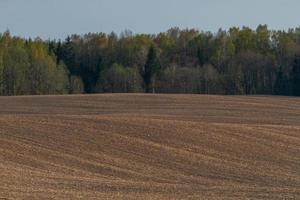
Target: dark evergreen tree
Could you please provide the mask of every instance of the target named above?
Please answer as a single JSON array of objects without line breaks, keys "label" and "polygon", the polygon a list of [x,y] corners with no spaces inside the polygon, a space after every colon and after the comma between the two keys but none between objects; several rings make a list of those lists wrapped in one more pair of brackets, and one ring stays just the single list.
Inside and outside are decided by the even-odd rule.
[{"label": "dark evergreen tree", "polygon": [[293,65],[292,73],[291,78],[292,76],[292,81],[293,95],[298,96],[300,96],[300,55],[296,55],[298,56],[295,56],[294,64]]},{"label": "dark evergreen tree", "polygon": [[279,71],[277,73],[276,80],[274,88],[274,94],[277,95],[287,95],[289,93],[288,90],[288,81],[285,75],[284,76],[283,68],[284,67],[280,66]]},{"label": "dark evergreen tree", "polygon": [[144,72],[143,76],[145,87],[145,92],[148,93],[154,93],[155,91],[155,82],[156,76],[159,70],[160,66],[155,47],[152,44],[151,46],[149,49],[149,50],[146,63],[144,67]]},{"label": "dark evergreen tree", "polygon": [[54,52],[56,56],[56,61],[57,65],[61,62],[63,55],[62,45],[60,39],[59,42],[58,42],[56,47],[54,51]]},{"label": "dark evergreen tree", "polygon": [[59,61],[58,59],[58,57],[56,62],[60,61],[62,59],[66,65],[71,74],[79,75],[80,71],[78,66],[76,63],[76,53],[75,44],[72,42],[71,37],[68,36],[65,41],[61,47],[59,51],[57,48],[57,52],[56,52],[59,57]]},{"label": "dark evergreen tree", "polygon": [[206,63],[205,62],[204,54],[200,47],[198,47],[197,52],[198,61],[200,66],[202,66]]}]

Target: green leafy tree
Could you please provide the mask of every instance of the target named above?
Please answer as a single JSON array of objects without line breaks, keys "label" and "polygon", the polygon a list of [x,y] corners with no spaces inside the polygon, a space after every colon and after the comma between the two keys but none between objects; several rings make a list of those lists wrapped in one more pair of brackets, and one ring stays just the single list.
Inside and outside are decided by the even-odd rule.
[{"label": "green leafy tree", "polygon": [[132,92],[136,92],[140,91],[140,82],[141,78],[140,78],[138,73],[136,72],[134,68],[126,67],[123,66],[119,64],[115,63],[111,67],[107,69],[102,73],[102,77],[99,79],[98,86],[98,90],[100,91],[116,93]]},{"label": "green leafy tree", "polygon": [[84,93],[84,85],[80,77],[78,76],[76,76],[72,75],[71,77],[70,75],[69,92],[71,94],[80,94]]}]

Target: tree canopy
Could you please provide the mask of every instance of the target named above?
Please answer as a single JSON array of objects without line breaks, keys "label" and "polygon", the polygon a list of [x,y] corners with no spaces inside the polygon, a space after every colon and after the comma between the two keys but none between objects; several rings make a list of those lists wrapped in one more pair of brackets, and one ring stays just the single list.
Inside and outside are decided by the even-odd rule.
[{"label": "tree canopy", "polygon": [[286,31],[269,30],[266,25],[259,25],[255,30],[245,27],[241,28],[233,27],[226,31],[221,29],[215,33],[199,31],[194,29],[186,29],[172,28],[165,32],[157,34],[133,34],[128,30],[118,36],[114,33],[109,34],[101,33],[90,33],[83,35],[70,35],[63,41],[57,40],[27,39],[13,36],[7,31],[0,35],[0,95],[57,94],[91,93],[108,92],[147,92],[172,93],[223,94],[255,94],[300,95],[300,28],[290,29]]}]

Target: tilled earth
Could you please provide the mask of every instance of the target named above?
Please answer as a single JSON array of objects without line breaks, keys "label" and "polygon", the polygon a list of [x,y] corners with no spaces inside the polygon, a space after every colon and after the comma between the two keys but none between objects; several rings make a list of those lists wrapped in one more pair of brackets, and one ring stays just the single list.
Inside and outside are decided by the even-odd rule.
[{"label": "tilled earth", "polygon": [[0,199],[29,199],[150,199],[296,199],[300,199],[300,98],[286,97],[278,97],[175,95],[116,94],[98,95],[0,97]]}]

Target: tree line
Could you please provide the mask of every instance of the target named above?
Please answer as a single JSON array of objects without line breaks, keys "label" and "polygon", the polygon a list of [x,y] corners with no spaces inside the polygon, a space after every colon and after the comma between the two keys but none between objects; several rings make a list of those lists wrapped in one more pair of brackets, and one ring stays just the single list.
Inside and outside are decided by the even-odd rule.
[{"label": "tree line", "polygon": [[120,34],[90,33],[83,35],[70,35],[64,41],[58,40],[26,39],[19,37],[13,36],[7,31],[0,35],[0,95],[28,95],[51,94],[101,93],[105,92],[122,93],[137,92],[215,94],[226,94],[230,95],[241,94],[291,95],[300,96],[300,28],[291,29],[284,31],[269,30],[266,25],[260,25],[254,30],[247,27],[240,28],[234,27],[227,30],[220,30],[216,33],[199,31],[194,29],[186,29],[172,28],[165,32],[157,34],[134,34],[127,30]]}]

